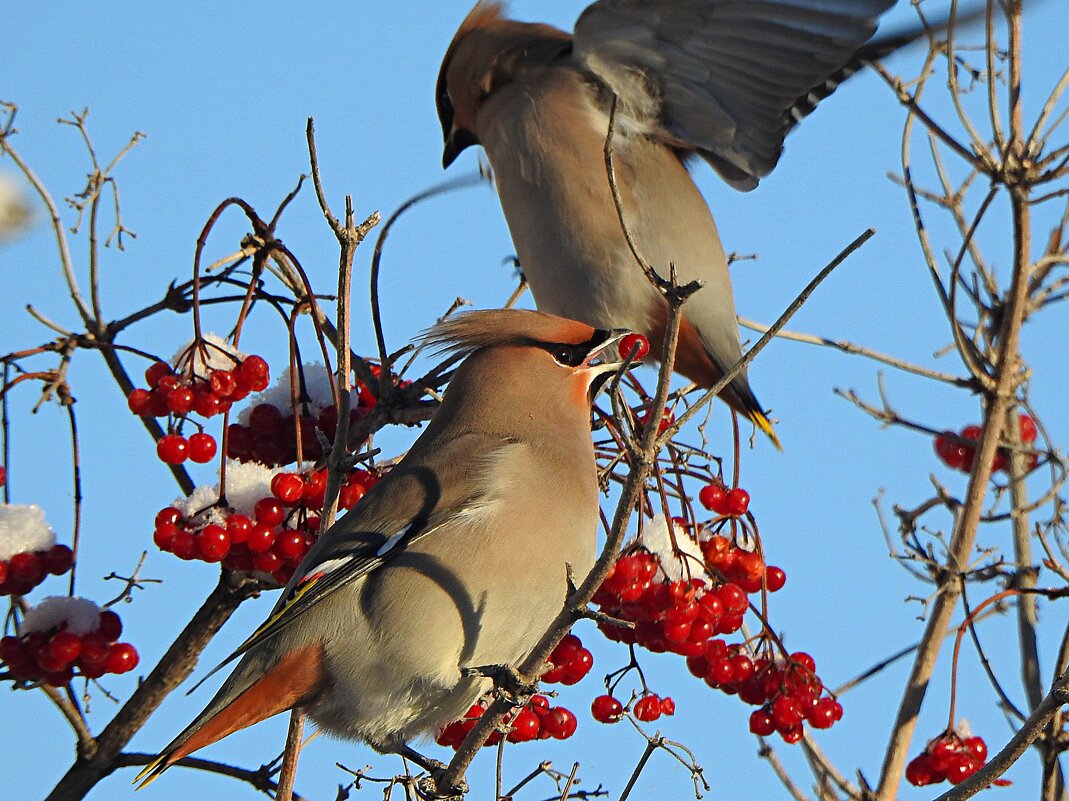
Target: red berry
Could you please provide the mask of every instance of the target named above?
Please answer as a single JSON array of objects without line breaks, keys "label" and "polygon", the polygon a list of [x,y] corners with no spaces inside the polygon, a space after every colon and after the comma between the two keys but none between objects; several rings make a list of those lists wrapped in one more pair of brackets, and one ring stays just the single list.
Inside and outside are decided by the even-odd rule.
[{"label": "red berry", "polygon": [[648,694],[638,700],[635,704],[633,711],[636,718],[645,722],[653,722],[661,716],[661,703],[659,697],[654,694]]},{"label": "red berry", "polygon": [[767,737],[774,733],[776,728],[772,716],[768,710],[762,708],[753,711],[750,716],[749,721],[749,728],[750,732],[756,735]]},{"label": "red berry", "polygon": [[928,754],[922,753],[916,757],[908,764],[905,774],[907,780],[914,786],[925,786],[931,784],[937,783],[943,780],[943,776],[937,773],[931,766]]},{"label": "red berry", "polygon": [[190,436],[188,440],[188,454],[190,459],[196,463],[206,463],[212,460],[215,456],[217,452],[217,443],[213,436],[204,432],[199,432]]},{"label": "red berry", "polygon": [[725,514],[726,502],[728,493],[726,488],[718,480],[706,485],[699,490],[698,497],[700,503],[707,509],[717,514]]},{"label": "red berry", "polygon": [[192,560],[196,554],[196,544],[194,536],[191,532],[180,529],[173,539],[171,543],[170,551],[183,560]]},{"label": "red berry", "polygon": [[274,526],[280,525],[286,517],[286,511],[283,505],[275,498],[264,498],[256,502],[254,508],[254,512],[257,522],[265,525]]},{"label": "red berry", "polygon": [[249,532],[246,541],[247,549],[255,554],[264,553],[270,550],[276,538],[277,533],[273,526],[258,521]]},{"label": "red berry", "polygon": [[250,355],[240,364],[239,369],[241,376],[253,391],[261,391],[267,388],[270,382],[270,372],[269,365],[262,357],[255,355]]},{"label": "red berry", "polygon": [[128,643],[114,643],[109,650],[106,663],[106,671],[110,673],[119,674],[127,673],[135,668],[139,661],[139,656],[134,646]]},{"label": "red berry", "polygon": [[41,559],[45,570],[52,575],[60,575],[69,571],[73,564],[73,552],[67,545],[57,544],[52,547],[41,555]]},{"label": "red berry", "polygon": [[260,572],[272,574],[279,570],[283,567],[284,563],[281,557],[273,551],[267,551],[262,553],[257,553],[253,558],[253,567]]},{"label": "red berry", "polygon": [[985,762],[987,757],[988,751],[986,744],[982,737],[976,736],[967,738],[963,742],[963,747],[967,752],[981,763]]},{"label": "red berry", "polygon": [[163,523],[157,525],[153,535],[153,540],[157,547],[164,551],[172,551],[175,538],[179,533],[178,527],[172,523]]},{"label": "red berry", "polygon": [[623,707],[621,703],[612,696],[607,694],[598,696],[593,700],[591,707],[592,716],[599,722],[608,724],[615,723],[622,719],[623,715]]},{"label": "red berry", "polygon": [[552,737],[558,739],[566,739],[572,736],[577,728],[577,719],[572,712],[562,707],[557,707],[549,710],[541,720],[542,728]]},{"label": "red berry", "polygon": [[296,504],[302,497],[305,483],[303,477],[297,474],[289,473],[278,473],[272,479],[270,485],[271,491],[275,498],[288,505]]},{"label": "red berry", "polygon": [[33,552],[21,552],[13,555],[9,560],[9,573],[11,579],[34,586],[44,578],[45,569],[39,556]]},{"label": "red berry", "polygon": [[540,731],[541,724],[538,715],[528,709],[522,709],[511,722],[512,729],[507,736],[508,741],[513,742],[523,742],[533,740],[537,738]]},{"label": "red berry", "polygon": [[347,483],[340,488],[339,503],[343,508],[350,509],[363,497],[366,492],[365,488],[362,484]]},{"label": "red berry", "polygon": [[249,518],[240,514],[231,514],[226,518],[225,523],[226,529],[232,543],[245,543],[253,527],[253,525]]},{"label": "red berry", "polygon": [[178,385],[168,391],[166,395],[166,400],[168,411],[175,416],[180,417],[189,413],[194,407],[195,396],[193,391],[190,387],[182,385]]},{"label": "red berry", "polygon": [[742,615],[748,607],[748,602],[746,594],[739,586],[731,582],[723,585],[716,590],[716,594],[723,605],[727,615]]},{"label": "red berry", "polygon": [[273,545],[273,551],[286,561],[298,561],[306,554],[309,547],[304,535],[300,532],[295,530],[285,530],[277,535]]},{"label": "red berry", "polygon": [[776,592],[783,588],[786,582],[786,574],[780,567],[770,566],[766,569],[765,576],[765,583],[769,592]]},{"label": "red berry", "polygon": [[623,337],[619,343],[619,353],[621,357],[626,358],[634,351],[633,361],[641,361],[649,354],[650,348],[650,344],[648,340],[644,335],[636,333],[630,333]]},{"label": "red berry", "polygon": [[147,390],[138,388],[131,391],[127,399],[128,407],[132,413],[138,416],[152,416],[152,394]]},{"label": "red berry", "polygon": [[777,731],[783,732],[791,729],[802,722],[802,714],[795,700],[791,697],[782,695],[773,700],[771,712]]},{"label": "red berry", "polygon": [[52,636],[46,647],[50,655],[60,664],[62,669],[78,658],[82,649],[82,640],[80,636],[66,630],[61,630]]},{"label": "red berry", "polygon": [[7,579],[8,573],[8,563],[4,560],[0,560],[0,595],[5,594],[5,589],[3,586]]},{"label": "red berry", "polygon": [[278,408],[269,404],[263,403],[253,407],[249,415],[249,427],[258,434],[268,434],[277,432],[283,428],[283,415]]},{"label": "red berry", "polygon": [[745,490],[740,488],[735,488],[728,492],[725,502],[725,509],[724,514],[735,517],[744,515],[747,512],[750,499],[749,493]]},{"label": "red berry", "polygon": [[816,671],[815,662],[812,656],[807,653],[798,651],[800,652],[795,652],[790,655],[791,660],[802,667],[811,674]]},{"label": "red berry", "polygon": [[836,703],[831,697],[824,697],[817,701],[808,711],[805,715],[807,721],[816,729],[829,729],[836,722],[835,711],[834,707]]},{"label": "red berry", "polygon": [[205,562],[218,562],[225,558],[230,549],[230,536],[225,528],[216,524],[209,524],[196,536],[196,544],[198,556]]},{"label": "red berry", "polygon": [[163,377],[172,374],[172,369],[170,365],[162,361],[156,361],[145,370],[145,378],[147,383],[150,388],[155,388]]},{"label": "red berry", "polygon": [[590,651],[581,647],[575,656],[570,662],[563,666],[564,674],[560,680],[563,685],[570,686],[575,684],[582,680],[591,670],[593,663],[593,657]]},{"label": "red berry", "polygon": [[100,614],[96,632],[106,639],[109,642],[115,642],[121,634],[123,629],[121,620],[118,614],[108,609],[104,609]]},{"label": "red berry", "polygon": [[105,666],[110,648],[110,643],[99,632],[93,632],[82,638],[82,650],[77,661],[79,666],[83,671],[100,669],[102,671]]},{"label": "red berry", "polygon": [[182,513],[176,507],[165,507],[156,514],[154,521],[156,528],[164,524],[176,524],[182,520]]},{"label": "red berry", "polygon": [[1021,414],[1019,417],[1019,435],[1023,444],[1031,444],[1036,440],[1038,433],[1036,425],[1033,419],[1028,414]]},{"label": "red berry", "polygon": [[218,396],[205,384],[198,384],[194,390],[193,410],[202,417],[209,418],[221,413],[224,411],[222,399]]},{"label": "red berry", "polygon": [[674,700],[670,697],[665,697],[661,699],[660,705],[662,714],[668,716],[673,716],[676,710],[676,706]]},{"label": "red berry", "polygon": [[175,465],[183,463],[188,458],[188,443],[185,437],[177,434],[168,434],[161,438],[157,443],[157,454],[159,459],[165,463]]},{"label": "red berry", "polygon": [[237,379],[231,371],[225,370],[211,370],[209,377],[209,385],[213,393],[220,398],[229,398],[233,393],[237,386]]},{"label": "red berry", "polygon": [[582,642],[578,637],[572,634],[568,634],[558,643],[549,657],[549,661],[554,665],[561,666],[568,664],[573,660],[582,648]]}]

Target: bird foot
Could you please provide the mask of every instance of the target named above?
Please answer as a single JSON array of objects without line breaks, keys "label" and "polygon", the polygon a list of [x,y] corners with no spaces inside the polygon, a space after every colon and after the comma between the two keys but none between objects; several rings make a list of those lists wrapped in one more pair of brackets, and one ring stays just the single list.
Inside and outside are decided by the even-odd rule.
[{"label": "bird foot", "polygon": [[495,690],[517,703],[522,703],[521,699],[526,699],[535,694],[538,688],[536,683],[527,682],[512,665],[489,665],[488,666],[466,667],[461,669],[461,673],[466,677],[480,677],[489,678],[493,681]]}]

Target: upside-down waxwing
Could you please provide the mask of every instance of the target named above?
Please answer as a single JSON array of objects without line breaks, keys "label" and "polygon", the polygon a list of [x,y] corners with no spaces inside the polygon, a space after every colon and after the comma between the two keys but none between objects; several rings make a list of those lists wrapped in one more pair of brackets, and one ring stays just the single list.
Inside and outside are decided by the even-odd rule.
[{"label": "upside-down waxwing", "polygon": [[[790,128],[858,68],[921,36],[922,30],[870,42],[878,18],[895,0],[600,0],[585,8],[572,35],[547,25],[505,20],[500,2],[482,0],[466,17],[447,51],[438,80],[436,101],[445,139],[443,162],[447,167],[465,147],[481,143],[488,157],[516,252],[538,308],[601,328],[625,327],[648,335],[654,355],[661,352],[668,306],[644,276],[628,246],[611,193],[603,154],[613,96],[617,98],[613,151],[623,219],[643,260],[665,277],[674,264],[680,284],[700,279],[705,286],[685,303],[675,369],[703,387],[711,387],[742,355],[727,261],[709,208],[690,176],[684,161],[693,155],[704,159],[735,189],[750,190],[775,166]],[[723,399],[779,443],[743,372],[722,393]]]},{"label": "upside-down waxwing", "polygon": [[589,413],[594,394],[619,361],[591,362],[626,333],[596,330],[584,324],[531,310],[464,312],[436,326],[425,338],[433,345],[467,355],[451,379],[439,410],[402,460],[317,542],[298,568],[266,622],[235,652],[241,661],[205,709],[140,775],[150,780],[183,757],[234,732],[288,709],[301,706],[321,729],[340,737],[364,741],[382,752],[412,753],[406,743],[461,717],[490,686],[489,678],[465,674],[464,669],[517,664],[531,651],[565,603],[569,569],[580,582],[594,563],[599,501]]}]

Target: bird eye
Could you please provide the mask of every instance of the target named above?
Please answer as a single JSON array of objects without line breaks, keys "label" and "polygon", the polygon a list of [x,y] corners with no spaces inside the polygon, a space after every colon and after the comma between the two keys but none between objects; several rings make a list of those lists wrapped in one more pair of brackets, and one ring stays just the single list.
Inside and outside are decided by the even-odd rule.
[{"label": "bird eye", "polygon": [[574,347],[566,345],[554,345],[550,353],[556,361],[563,366],[576,366],[582,361],[582,357]]}]

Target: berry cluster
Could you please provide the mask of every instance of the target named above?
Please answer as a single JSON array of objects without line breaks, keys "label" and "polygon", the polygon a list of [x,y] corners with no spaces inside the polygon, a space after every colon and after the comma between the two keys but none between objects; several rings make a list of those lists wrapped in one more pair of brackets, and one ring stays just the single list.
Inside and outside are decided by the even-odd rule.
[{"label": "berry cluster", "polygon": [[548,661],[551,667],[542,675],[540,681],[547,683],[558,683],[568,686],[574,685],[584,678],[590,671],[593,665],[593,657],[590,651],[583,646],[581,640],[573,634],[568,634],[558,644],[549,657]]},{"label": "berry cluster", "polygon": [[713,481],[703,487],[698,494],[699,502],[707,509],[722,517],[742,517],[749,510],[750,494],[742,488],[727,489],[721,481]]},{"label": "berry cluster", "polygon": [[[571,711],[563,707],[552,707],[548,698],[543,695],[536,695],[514,715],[507,715],[502,722],[507,732],[494,730],[486,742],[488,746],[498,745],[502,738],[509,742],[523,742],[550,739],[569,739],[577,730],[577,718]],[[481,702],[472,706],[461,720],[455,721],[445,726],[436,739],[437,744],[457,749],[488,708]]]},{"label": "berry cluster", "polygon": [[69,547],[57,543],[46,550],[15,553],[6,560],[0,559],[0,595],[25,595],[42,583],[48,575],[62,575],[71,569],[73,562],[73,553]]},{"label": "berry cluster", "polygon": [[906,770],[906,779],[915,786],[923,786],[947,781],[954,785],[959,784],[978,770],[985,763],[987,756],[987,746],[983,739],[977,736],[969,736],[963,737],[953,730],[949,730],[939,737],[929,742],[925,750],[911,761]]},{"label": "berry cluster", "polygon": [[[638,644],[656,653],[669,651],[688,657],[701,655],[708,640],[718,634],[730,634],[741,629],[744,614],[749,606],[748,592],[760,592],[763,580],[770,590],[782,588],[785,575],[777,568],[766,568],[760,554],[737,548],[724,537],[716,536],[701,545],[709,564],[720,569],[726,580],[714,586],[705,577],[665,581],[660,574],[660,563],[655,555],[645,550],[635,550],[621,556],[592,600],[608,616],[636,623],[632,629],[600,621],[599,627],[608,639],[629,644]],[[741,583],[734,582],[731,577],[738,577]]]},{"label": "berry cluster", "polygon": [[[324,450],[316,433],[317,427],[328,440],[332,440],[337,430],[338,415],[335,405],[326,406],[315,416],[304,414],[298,419],[293,414],[265,401],[253,406],[247,417],[247,424],[233,423],[227,429],[227,457],[243,462],[254,461],[270,466],[282,466],[296,461],[298,435],[300,440],[303,459],[316,460],[322,456]],[[358,406],[350,411],[350,427],[354,424],[371,406]],[[361,393],[361,401],[366,397]]]},{"label": "berry cluster", "polygon": [[207,369],[207,376],[198,375],[191,363],[179,374],[165,361],[154,362],[144,373],[149,389],[136,388],[128,396],[128,406],[135,415],[146,417],[165,417],[184,418],[193,412],[206,419],[229,411],[232,405],[248,396],[251,392],[264,390],[270,384],[270,371],[267,362],[262,357],[251,355],[239,361],[234,356],[235,366],[231,369]]},{"label": "berry cluster", "polygon": [[[248,515],[232,511],[221,519],[210,514],[185,515],[175,506],[166,507],[156,514],[153,539],[157,547],[182,559],[221,562],[227,569],[268,574],[280,585],[285,585],[318,536],[320,519],[326,491],[327,471],[322,468],[302,473],[282,472],[273,475],[270,484],[271,495],[255,501]],[[354,469],[340,490],[339,507],[350,509],[377,480],[377,476],[367,471]]]},{"label": "berry cluster", "polygon": [[[976,448],[981,432],[981,426],[973,424],[965,426],[957,435],[950,431],[943,432],[934,439],[934,447],[937,455],[947,466],[965,473],[971,472],[975,458]],[[1034,421],[1028,414],[1020,414],[1018,420],[1020,441],[1023,445],[1030,446],[1037,440],[1038,432]],[[1000,448],[996,453],[992,467],[993,471],[1006,471],[1009,466],[1009,453]],[[1026,469],[1030,471],[1038,465],[1038,453],[1032,452],[1026,456]]]},{"label": "berry cluster", "polygon": [[0,639],[0,658],[8,667],[12,678],[32,682],[41,681],[55,687],[66,686],[77,674],[94,680],[108,673],[121,674],[133,670],[139,662],[139,656],[133,645],[117,641],[122,631],[122,624],[118,615],[109,609],[99,612],[96,628],[80,635],[63,621],[46,631],[34,630],[19,636],[6,636]]},{"label": "berry cluster", "polygon": [[[634,717],[643,722],[652,722],[664,715],[669,716],[674,715],[676,709],[674,700],[670,697],[660,697],[652,693],[646,693],[635,702],[633,709]],[[624,708],[620,701],[610,694],[605,694],[595,698],[591,705],[591,714],[596,721],[608,724],[615,723],[624,718]]]}]

